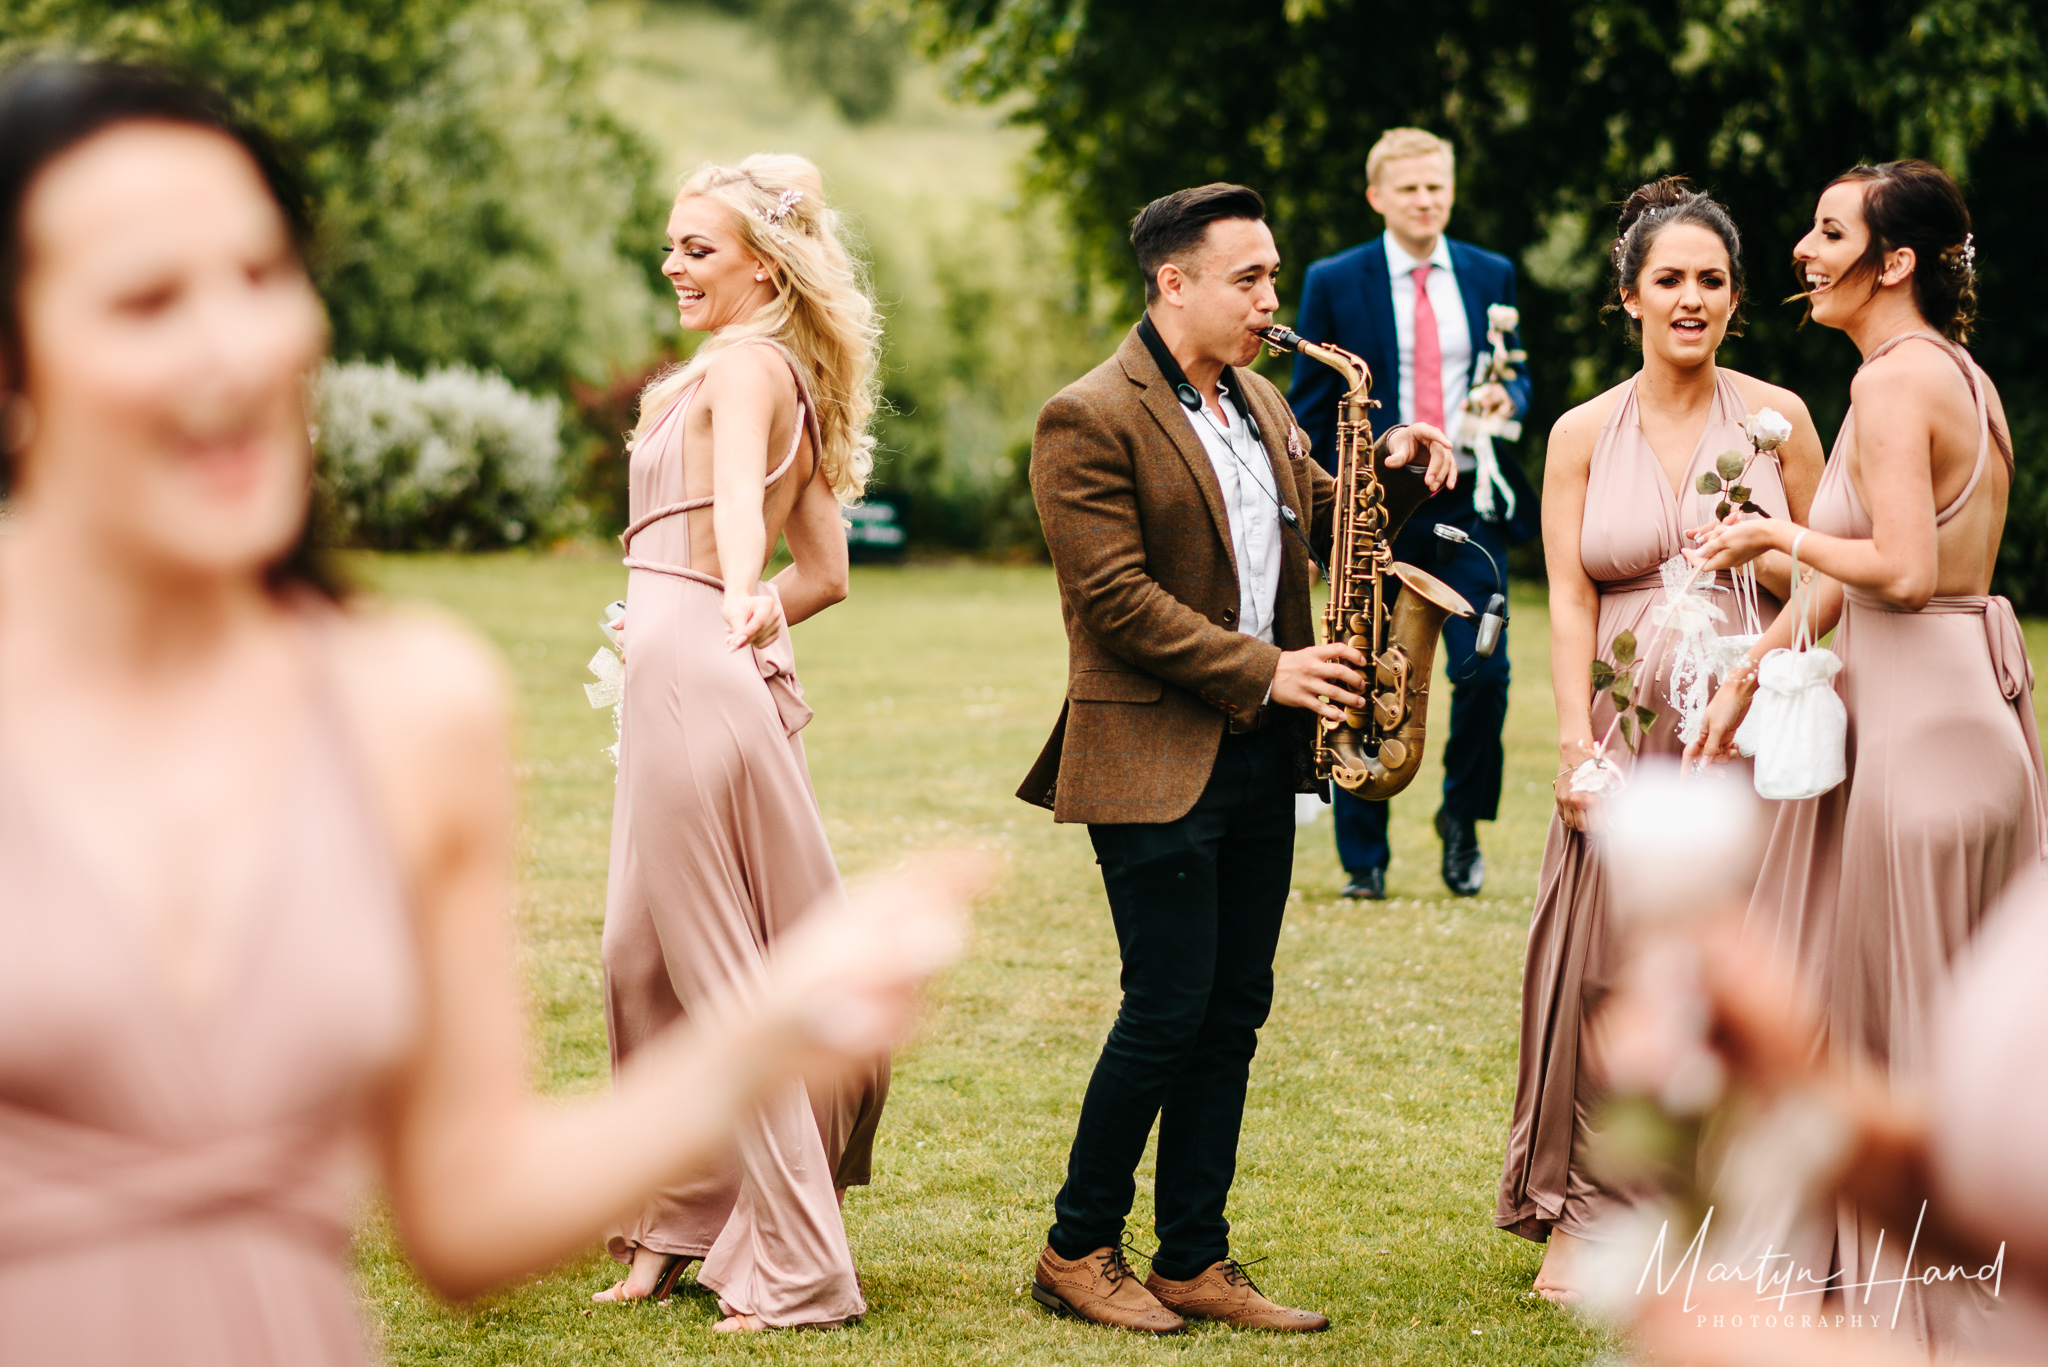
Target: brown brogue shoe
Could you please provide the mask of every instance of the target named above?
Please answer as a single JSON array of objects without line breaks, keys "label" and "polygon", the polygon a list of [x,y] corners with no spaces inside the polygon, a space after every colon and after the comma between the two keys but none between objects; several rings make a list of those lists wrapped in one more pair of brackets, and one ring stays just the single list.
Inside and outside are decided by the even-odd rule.
[{"label": "brown brogue shoe", "polygon": [[1186,1318],[1214,1320],[1238,1328],[1286,1332],[1317,1332],[1329,1329],[1329,1318],[1319,1313],[1280,1306],[1261,1293],[1237,1262],[1227,1259],[1213,1264],[1193,1279],[1183,1281],[1164,1278],[1155,1271],[1146,1278],[1145,1285],[1164,1306]]},{"label": "brown brogue shoe", "polygon": [[1054,1311],[1099,1324],[1153,1334],[1175,1333],[1186,1329],[1185,1319],[1168,1309],[1139,1281],[1118,1247],[1102,1247],[1078,1260],[1061,1259],[1049,1245],[1041,1252],[1030,1290],[1034,1300]]}]

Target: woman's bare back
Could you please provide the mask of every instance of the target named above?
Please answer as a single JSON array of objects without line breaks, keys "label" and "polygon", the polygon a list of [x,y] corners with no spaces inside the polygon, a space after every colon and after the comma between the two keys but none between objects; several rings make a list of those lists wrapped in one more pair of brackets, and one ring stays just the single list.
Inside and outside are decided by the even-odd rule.
[{"label": "woman's bare back", "polygon": [[[1984,436],[1971,386],[1954,355],[1935,343],[1910,339],[1867,364],[1851,387],[1856,440],[1848,452],[1850,478],[1865,509],[1873,508],[1873,491],[1867,479],[1866,449],[1887,439],[1926,444],[1933,511],[1947,510],[1970,488]],[[1963,506],[1936,528],[1936,595],[1982,595],[1989,591],[2004,528],[2012,475],[2008,430],[2001,400],[1990,378],[1979,369],[1975,374],[1989,418],[1990,430],[1982,475]]]},{"label": "woman's bare back", "polygon": [[[802,399],[794,373],[779,348],[737,345],[707,371],[685,417],[681,450],[685,493],[690,500],[715,496],[718,424],[722,412],[727,423],[751,428],[765,427],[765,441],[758,447],[759,479],[767,481],[787,457],[794,457],[787,472],[764,487],[762,506],[766,559],[771,559],[795,505],[818,471],[818,457],[805,421]],[[713,578],[723,578],[715,527],[715,504],[688,511],[689,568]],[[743,457],[752,470],[757,447],[748,439]],[[761,423],[762,408],[767,409],[767,422]]]}]

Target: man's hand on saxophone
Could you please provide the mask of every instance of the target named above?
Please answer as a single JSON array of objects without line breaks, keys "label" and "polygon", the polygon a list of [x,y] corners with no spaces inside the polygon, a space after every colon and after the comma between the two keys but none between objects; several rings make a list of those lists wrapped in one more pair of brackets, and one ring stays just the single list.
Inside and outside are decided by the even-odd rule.
[{"label": "man's hand on saxophone", "polygon": [[1268,698],[1274,704],[1306,709],[1331,722],[1342,721],[1343,706],[1359,710],[1366,706],[1360,672],[1367,665],[1364,655],[1353,646],[1331,642],[1281,654]]},{"label": "man's hand on saxophone", "polygon": [[1426,450],[1428,463],[1423,477],[1432,493],[1446,487],[1455,487],[1457,480],[1457,465],[1448,436],[1435,426],[1420,422],[1403,425],[1388,431],[1382,439],[1386,452],[1385,464],[1391,468],[1404,467],[1415,458],[1418,444]]}]

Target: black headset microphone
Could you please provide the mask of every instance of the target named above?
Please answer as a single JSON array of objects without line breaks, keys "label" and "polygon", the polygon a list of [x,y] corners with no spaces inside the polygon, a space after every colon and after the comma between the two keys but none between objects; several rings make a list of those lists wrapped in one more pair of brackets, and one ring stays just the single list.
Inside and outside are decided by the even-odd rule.
[{"label": "black headset microphone", "polygon": [[1508,608],[1501,566],[1484,546],[1473,540],[1468,532],[1450,523],[1438,522],[1433,531],[1441,539],[1479,551],[1492,567],[1496,583],[1496,591],[1490,596],[1477,628],[1474,651],[1475,657],[1490,657],[1497,648],[1508,619]]},{"label": "black headset microphone", "polygon": [[[1200,415],[1205,402],[1164,343],[1148,313],[1142,316],[1137,330],[1142,341],[1179,401],[1193,415]],[[1253,483],[1275,503],[1280,519],[1296,537],[1311,560],[1326,579],[1330,576],[1327,563],[1300,526],[1298,515],[1253,475]],[[1223,390],[1246,425],[1246,430],[1255,442],[1263,443],[1262,433],[1249,404],[1234,385],[1224,385]],[[1245,463],[1233,447],[1231,453],[1241,466]],[[1224,374],[1234,380],[1227,367]]]},{"label": "black headset microphone", "polygon": [[[1485,547],[1472,540],[1468,532],[1449,523],[1438,522],[1433,530],[1440,539],[1476,550],[1485,556],[1494,574],[1497,590],[1490,596],[1477,628],[1474,652],[1475,658],[1490,657],[1496,650],[1508,620],[1509,613],[1502,567]],[[1140,337],[1179,401],[1192,414],[1199,414],[1205,403],[1159,335],[1148,313],[1142,317],[1138,327]],[[1281,520],[1295,535],[1326,580],[1330,574],[1326,563],[1303,531],[1293,510],[1259,484],[1275,503]],[[1255,441],[1263,442],[1262,434],[1250,407],[1235,387],[1225,386],[1225,392],[1245,423],[1248,432]]]}]

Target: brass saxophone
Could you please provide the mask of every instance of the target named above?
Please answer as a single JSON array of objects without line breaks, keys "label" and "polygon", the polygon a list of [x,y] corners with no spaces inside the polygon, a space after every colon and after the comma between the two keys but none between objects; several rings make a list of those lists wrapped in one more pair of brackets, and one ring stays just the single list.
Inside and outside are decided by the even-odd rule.
[{"label": "brass saxophone", "polygon": [[[1347,382],[1338,414],[1334,553],[1330,562],[1331,594],[1318,624],[1318,641],[1342,640],[1366,656],[1365,710],[1346,709],[1341,721],[1323,720],[1316,731],[1314,754],[1317,773],[1366,800],[1384,800],[1404,790],[1419,771],[1425,740],[1429,689],[1437,641],[1447,616],[1472,617],[1475,611],[1463,596],[1431,574],[1392,559],[1392,541],[1409,516],[1431,495],[1419,464],[1388,469],[1374,447],[1369,420],[1371,373],[1362,357],[1333,345],[1307,341],[1286,327],[1274,326],[1258,334],[1278,352],[1299,352],[1335,369]],[[1385,591],[1388,573],[1404,586],[1389,614]]]}]

